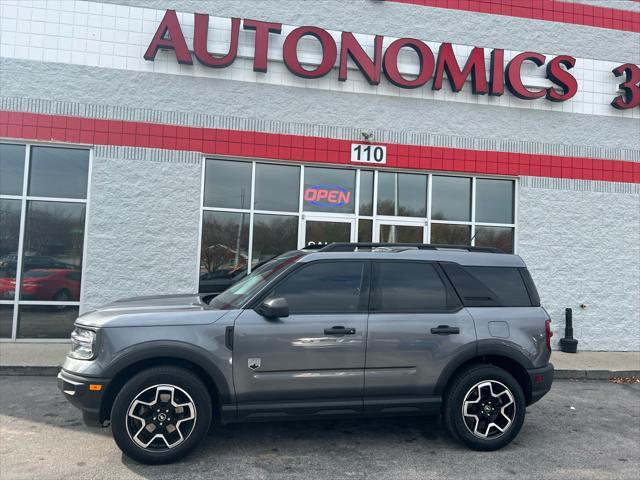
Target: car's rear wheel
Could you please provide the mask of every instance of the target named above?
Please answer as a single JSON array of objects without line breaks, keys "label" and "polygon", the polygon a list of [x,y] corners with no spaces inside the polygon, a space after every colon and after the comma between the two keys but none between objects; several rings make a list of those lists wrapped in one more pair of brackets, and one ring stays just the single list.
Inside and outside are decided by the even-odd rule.
[{"label": "car's rear wheel", "polygon": [[475,365],[462,371],[453,379],[445,397],[443,415],[448,429],[452,436],[472,449],[487,451],[496,450],[510,443],[518,434],[524,421],[526,405],[524,394],[521,387],[511,374],[500,368],[490,365]]},{"label": "car's rear wheel", "polygon": [[211,400],[207,388],[197,376],[185,369],[173,367],[157,367],[140,372],[127,382],[115,398],[111,415],[111,421],[113,437],[119,447],[126,455],[139,462],[149,464],[169,463],[180,459],[192,451],[204,438],[211,422],[212,412]]}]

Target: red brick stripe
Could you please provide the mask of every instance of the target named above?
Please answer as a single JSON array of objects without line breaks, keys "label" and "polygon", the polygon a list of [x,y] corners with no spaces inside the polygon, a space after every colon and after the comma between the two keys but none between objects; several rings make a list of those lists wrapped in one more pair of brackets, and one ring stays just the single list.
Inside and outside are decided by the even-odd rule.
[{"label": "red brick stripe", "polygon": [[[16,112],[0,110],[0,138],[77,143],[85,144],[142,147],[200,152],[209,155],[226,155],[242,157],[350,165],[350,141],[319,137],[207,128],[178,126],[174,125]],[[499,175],[525,175],[560,178],[640,183],[640,162],[490,151],[394,144],[387,144],[387,168],[394,168]]]},{"label": "red brick stripe", "polygon": [[392,2],[483,13],[549,21],[612,29],[640,33],[640,13],[630,11],[570,2],[566,2],[554,0],[386,0]]}]

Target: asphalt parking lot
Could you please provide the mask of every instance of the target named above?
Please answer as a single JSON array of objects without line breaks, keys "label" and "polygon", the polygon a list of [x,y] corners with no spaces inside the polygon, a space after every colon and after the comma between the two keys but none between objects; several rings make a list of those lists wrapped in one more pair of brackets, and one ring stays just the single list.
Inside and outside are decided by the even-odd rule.
[{"label": "asphalt parking lot", "polygon": [[452,442],[436,418],[398,418],[231,425],[215,428],[197,452],[178,464],[151,467],[138,464],[123,456],[112,441],[109,429],[88,429],[82,425],[79,411],[67,403],[57,390],[55,377],[0,377],[0,476],[3,480],[24,479],[205,479],[280,479],[284,478],[325,479],[510,479],[637,479],[640,468],[640,384],[621,385],[600,381],[557,381],[549,395],[529,409],[523,430],[515,442],[501,451],[489,453],[472,452]]}]

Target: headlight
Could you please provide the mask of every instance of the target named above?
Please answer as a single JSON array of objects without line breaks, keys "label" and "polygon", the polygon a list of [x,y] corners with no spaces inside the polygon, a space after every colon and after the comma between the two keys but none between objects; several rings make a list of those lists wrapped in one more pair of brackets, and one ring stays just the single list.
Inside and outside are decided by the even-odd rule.
[{"label": "headlight", "polygon": [[78,359],[87,360],[93,358],[95,352],[96,336],[96,332],[86,328],[76,326],[71,335],[71,342],[72,346],[68,356]]}]

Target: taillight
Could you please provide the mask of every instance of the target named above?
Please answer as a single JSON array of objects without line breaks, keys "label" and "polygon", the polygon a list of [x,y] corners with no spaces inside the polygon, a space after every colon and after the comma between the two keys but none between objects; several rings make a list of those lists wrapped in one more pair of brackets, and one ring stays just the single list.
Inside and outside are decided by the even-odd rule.
[{"label": "taillight", "polygon": [[551,337],[553,336],[553,332],[551,330],[551,321],[552,320],[548,319],[545,322],[545,327],[546,345],[548,350],[551,351]]}]

